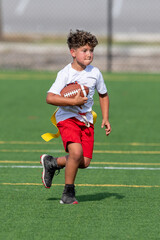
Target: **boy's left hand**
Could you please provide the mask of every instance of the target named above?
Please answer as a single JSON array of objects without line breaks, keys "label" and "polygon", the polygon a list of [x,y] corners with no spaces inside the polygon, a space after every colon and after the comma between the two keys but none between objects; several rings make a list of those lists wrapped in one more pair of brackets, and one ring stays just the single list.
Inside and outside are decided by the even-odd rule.
[{"label": "boy's left hand", "polygon": [[103,128],[105,126],[106,135],[108,136],[111,132],[111,126],[109,122],[109,121],[102,120],[101,128]]}]

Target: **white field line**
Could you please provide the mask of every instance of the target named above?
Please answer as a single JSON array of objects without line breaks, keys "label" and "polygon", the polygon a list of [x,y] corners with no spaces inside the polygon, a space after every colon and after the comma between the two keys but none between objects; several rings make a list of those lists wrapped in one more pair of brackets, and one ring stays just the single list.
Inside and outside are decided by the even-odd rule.
[{"label": "white field line", "polygon": [[[91,165],[125,165],[129,166],[127,165],[142,166],[160,166],[160,163],[150,163],[134,162],[91,162]],[[6,164],[4,163],[9,164],[7,163],[12,164],[36,164],[38,163],[39,165],[39,161],[33,161],[19,160],[21,161],[15,160],[17,161],[13,160],[0,160],[0,164],[2,163]]]},{"label": "white field line", "polygon": [[97,169],[112,170],[160,170],[160,168],[152,168],[138,167],[91,167],[93,166],[86,168],[88,169]]},{"label": "white field line", "polygon": [[[96,169],[105,170],[145,170],[154,171],[158,170],[159,172],[160,168],[154,168],[138,167],[91,167],[93,166],[87,168],[89,171],[90,169],[93,170],[98,170]],[[1,165],[0,164],[0,168],[31,168],[29,169],[36,168],[42,168],[42,166],[32,166],[16,165],[12,165],[8,166],[4,165],[5,166]]]}]

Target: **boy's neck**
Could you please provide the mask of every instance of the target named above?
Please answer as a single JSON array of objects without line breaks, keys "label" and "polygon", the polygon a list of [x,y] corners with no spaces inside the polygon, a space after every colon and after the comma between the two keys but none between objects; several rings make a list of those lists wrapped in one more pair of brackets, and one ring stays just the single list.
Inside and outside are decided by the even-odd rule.
[{"label": "boy's neck", "polygon": [[78,64],[73,61],[71,64],[72,68],[77,71],[83,71],[86,67],[86,66]]}]

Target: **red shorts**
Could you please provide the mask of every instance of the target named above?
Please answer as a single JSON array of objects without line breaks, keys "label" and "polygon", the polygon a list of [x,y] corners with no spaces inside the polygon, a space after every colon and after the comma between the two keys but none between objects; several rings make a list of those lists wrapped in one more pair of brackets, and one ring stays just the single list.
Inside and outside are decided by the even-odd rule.
[{"label": "red shorts", "polygon": [[69,142],[78,143],[80,143],[82,146],[83,152],[83,156],[92,159],[93,148],[94,144],[94,125],[90,123],[90,127],[86,127],[84,123],[73,117],[65,120],[58,123],[57,126],[59,129],[63,143],[64,147],[66,152],[68,152],[68,147],[67,147]]}]

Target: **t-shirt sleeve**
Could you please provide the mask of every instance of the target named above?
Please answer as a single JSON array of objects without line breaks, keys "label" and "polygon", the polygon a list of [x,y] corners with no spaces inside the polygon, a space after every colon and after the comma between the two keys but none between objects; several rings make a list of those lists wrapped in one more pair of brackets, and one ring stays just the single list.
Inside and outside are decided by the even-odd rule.
[{"label": "t-shirt sleeve", "polygon": [[103,94],[107,93],[107,87],[106,86],[101,72],[99,70],[98,75],[98,76],[96,84],[96,89],[99,94]]},{"label": "t-shirt sleeve", "polygon": [[49,92],[60,95],[60,91],[63,89],[67,82],[66,79],[66,74],[64,74],[61,70],[57,75],[55,82],[53,83],[51,87],[48,91]]}]

